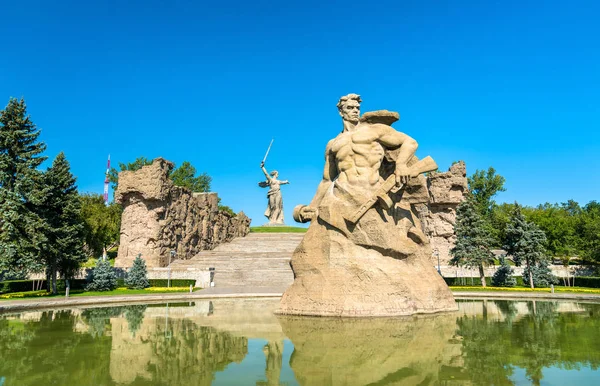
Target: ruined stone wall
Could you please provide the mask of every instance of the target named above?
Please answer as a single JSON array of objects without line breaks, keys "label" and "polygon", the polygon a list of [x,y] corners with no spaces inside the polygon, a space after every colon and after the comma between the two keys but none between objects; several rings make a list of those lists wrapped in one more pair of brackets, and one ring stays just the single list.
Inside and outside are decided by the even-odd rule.
[{"label": "ruined stone wall", "polygon": [[437,265],[437,258],[436,253],[439,253],[440,261],[441,265],[447,265],[451,257],[449,252],[455,243],[454,227],[456,220],[456,210],[458,206],[465,198],[468,188],[465,163],[461,161],[451,166],[448,172],[441,173],[437,172],[431,173],[427,178],[427,182],[430,199],[429,204],[420,206],[419,208],[420,217],[425,233],[429,238],[433,254],[432,258],[435,265]]},{"label": "ruined stone wall", "polygon": [[115,267],[130,267],[136,256],[141,253],[148,267],[163,267],[168,265],[171,250],[176,251],[175,259],[189,259],[202,250],[211,250],[221,243],[229,241],[235,237],[246,236],[249,232],[250,219],[241,211],[236,217],[218,209],[218,197],[216,193],[192,193],[189,189],[173,185],[167,175],[173,167],[173,163],[158,157],[152,164],[135,171],[124,171],[119,173],[119,183],[114,199],[123,206],[119,252],[115,263]]}]

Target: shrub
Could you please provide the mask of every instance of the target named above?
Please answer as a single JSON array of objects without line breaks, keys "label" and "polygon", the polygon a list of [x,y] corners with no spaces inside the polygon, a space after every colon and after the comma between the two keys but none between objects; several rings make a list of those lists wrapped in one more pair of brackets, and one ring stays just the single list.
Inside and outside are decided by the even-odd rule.
[{"label": "shrub", "polygon": [[514,287],[516,284],[516,279],[512,276],[514,272],[514,269],[510,267],[510,266],[506,260],[507,259],[501,258],[500,262],[501,264],[494,274],[491,281],[493,286],[498,287]]},{"label": "shrub", "polygon": [[124,283],[128,288],[133,289],[142,289],[150,286],[149,282],[147,278],[147,270],[145,262],[142,258],[138,255],[134,261],[132,266],[128,273]]},{"label": "shrub", "polygon": [[111,266],[109,262],[103,259],[99,259],[96,266],[91,273],[91,281],[86,288],[86,291],[109,291],[114,290],[117,286],[117,282],[116,275]]}]

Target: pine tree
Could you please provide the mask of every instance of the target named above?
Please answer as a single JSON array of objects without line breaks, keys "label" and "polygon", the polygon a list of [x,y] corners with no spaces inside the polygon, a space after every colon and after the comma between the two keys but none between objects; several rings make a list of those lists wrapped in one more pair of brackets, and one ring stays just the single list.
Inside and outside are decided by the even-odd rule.
[{"label": "pine tree", "polygon": [[109,262],[101,258],[99,258],[97,264],[91,274],[91,282],[87,285],[86,290],[89,291],[109,291],[114,290],[117,286],[117,282],[116,275],[114,271]]},{"label": "pine tree", "polygon": [[127,277],[125,281],[126,288],[135,289],[141,289],[149,287],[149,282],[147,278],[147,270],[145,262],[142,258],[138,255],[133,262],[132,266],[128,272]]},{"label": "pine tree", "polygon": [[521,211],[521,206],[515,203],[515,207],[510,217],[510,221],[507,226],[504,247],[508,254],[512,255],[515,264],[519,265],[525,262],[526,267],[523,279],[527,278],[532,289],[534,288],[534,281],[533,274],[534,266],[544,259],[546,237],[543,231],[535,224],[526,221]]},{"label": "pine tree", "polygon": [[43,229],[44,223],[33,209],[36,200],[35,191],[37,186],[41,183],[42,173],[37,169],[46,157],[40,155],[47,148],[43,142],[37,142],[40,132],[32,122],[26,111],[26,106],[23,99],[19,100],[11,98],[5,109],[0,112],[0,271],[9,272],[9,276],[22,276],[30,272],[43,272],[43,265],[37,259],[40,247],[46,242]]},{"label": "pine tree", "polygon": [[482,286],[486,287],[485,278],[484,265],[493,264],[494,260],[494,256],[490,249],[493,239],[486,228],[485,223],[478,212],[473,197],[471,195],[457,207],[457,220],[455,225],[456,243],[450,252],[452,256],[450,264],[458,266],[463,266],[471,268],[476,268],[479,270]]},{"label": "pine tree", "polygon": [[62,152],[57,155],[52,165],[43,176],[43,185],[39,190],[40,199],[36,209],[47,225],[44,230],[47,241],[41,252],[41,258],[45,263],[46,268],[51,280],[52,292],[57,293],[56,277],[59,272],[67,279],[73,277],[79,267],[85,260],[85,255],[83,251],[84,239],[84,224],[81,215],[81,205],[74,177],[70,171],[70,165]]},{"label": "pine tree", "polygon": [[492,278],[492,285],[498,287],[514,287],[516,284],[516,280],[513,276],[514,270],[508,263],[505,258],[501,258],[500,261],[501,264],[494,274]]},{"label": "pine tree", "polygon": [[525,267],[523,274],[524,277],[529,277],[529,271],[531,271],[532,280],[535,287],[548,288],[552,284],[558,284],[559,280],[552,272],[546,259],[542,259],[535,264],[531,266],[531,269]]}]

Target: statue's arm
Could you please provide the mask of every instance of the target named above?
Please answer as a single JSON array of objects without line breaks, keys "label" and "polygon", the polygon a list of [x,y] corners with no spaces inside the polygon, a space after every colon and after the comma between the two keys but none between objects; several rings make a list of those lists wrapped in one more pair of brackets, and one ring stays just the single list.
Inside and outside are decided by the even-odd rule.
[{"label": "statue's arm", "polygon": [[335,161],[335,155],[331,150],[331,145],[333,140],[328,143],[326,150],[325,163],[323,178],[318,187],[316,193],[311,202],[308,206],[314,209],[318,208],[319,205],[325,194],[329,188],[332,182],[337,176],[338,172]]},{"label": "statue's arm", "polygon": [[285,184],[289,184],[289,181],[287,180],[283,180],[279,182],[281,183],[279,184],[283,184],[281,185]]},{"label": "statue's arm", "polygon": [[264,174],[267,179],[268,182],[272,181],[271,180],[271,178],[268,173],[264,166],[264,163],[261,163],[261,170],[262,170]]},{"label": "statue's arm", "polygon": [[418,147],[417,141],[405,134],[397,131],[389,126],[381,124],[372,125],[374,126],[378,134],[379,141],[385,148],[396,148],[401,146],[395,161],[396,165],[396,173],[397,183],[406,183],[410,177],[410,172],[406,162],[414,155]]}]

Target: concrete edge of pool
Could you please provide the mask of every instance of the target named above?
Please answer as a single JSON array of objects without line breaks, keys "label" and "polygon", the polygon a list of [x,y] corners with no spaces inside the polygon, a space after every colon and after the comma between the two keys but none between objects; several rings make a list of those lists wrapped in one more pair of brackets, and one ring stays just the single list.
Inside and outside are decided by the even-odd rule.
[{"label": "concrete edge of pool", "polygon": [[[283,292],[258,291],[254,290],[242,291],[238,289],[211,289],[192,293],[154,294],[148,295],[101,296],[88,296],[84,297],[14,300],[0,301],[0,313],[30,310],[113,304],[152,302],[161,302],[190,301],[204,299],[237,298],[266,298],[281,297]],[[477,299],[482,298],[493,299],[522,300],[526,299],[537,300],[574,300],[600,302],[600,294],[564,293],[543,293],[480,291],[473,292],[463,291],[453,291],[453,297],[461,299]]]}]

